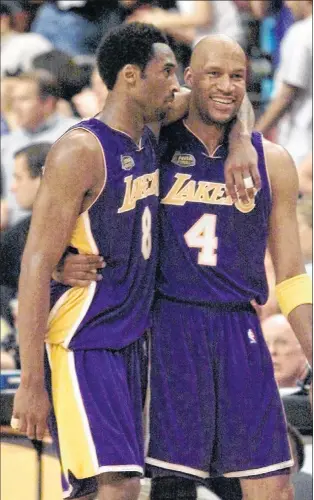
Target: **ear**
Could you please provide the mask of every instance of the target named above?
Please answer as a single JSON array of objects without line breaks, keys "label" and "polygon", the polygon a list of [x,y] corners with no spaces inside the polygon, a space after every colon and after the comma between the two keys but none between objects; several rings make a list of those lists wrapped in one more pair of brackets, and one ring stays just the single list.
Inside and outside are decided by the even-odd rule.
[{"label": "ear", "polygon": [[140,70],[136,65],[130,64],[126,64],[122,69],[122,75],[125,81],[130,85],[135,85],[136,81],[137,81]]},{"label": "ear", "polygon": [[191,68],[192,67],[187,67],[184,72],[184,80],[186,84],[189,88],[192,88],[193,82],[193,72]]}]

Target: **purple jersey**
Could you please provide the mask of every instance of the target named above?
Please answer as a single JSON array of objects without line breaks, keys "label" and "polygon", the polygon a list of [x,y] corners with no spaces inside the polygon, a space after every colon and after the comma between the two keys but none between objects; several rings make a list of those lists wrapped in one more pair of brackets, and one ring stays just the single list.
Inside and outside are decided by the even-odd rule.
[{"label": "purple jersey", "polygon": [[159,184],[159,174],[155,152],[154,136],[149,129],[145,129],[139,146],[127,135],[109,127],[95,118],[80,123],[74,127],[90,131],[98,140],[104,155],[105,180],[103,189],[91,207],[79,216],[71,238],[70,247],[72,251],[84,254],[100,254],[105,258],[106,266],[102,271],[103,280],[84,288],[67,286],[54,282],[52,286],[49,322],[48,343],[61,344],[72,349],[121,348],[138,339],[150,325],[150,312],[155,283],[155,273],[157,250],[157,219]]},{"label": "purple jersey", "polygon": [[171,299],[199,304],[246,303],[254,299],[260,304],[266,303],[268,290],[264,266],[264,259],[267,239],[269,214],[271,209],[271,198],[270,187],[266,168],[261,135],[257,133],[252,133],[252,142],[258,153],[258,165],[262,182],[262,189],[255,195],[255,200],[246,205],[238,201],[234,206],[227,195],[224,180],[224,163],[228,154],[227,145],[223,144],[216,149],[215,156],[210,157],[205,146],[187,127],[182,120],[163,130],[160,138],[162,147],[161,170],[161,203],[160,216],[161,230],[159,271],[157,277],[157,287],[160,294]]}]

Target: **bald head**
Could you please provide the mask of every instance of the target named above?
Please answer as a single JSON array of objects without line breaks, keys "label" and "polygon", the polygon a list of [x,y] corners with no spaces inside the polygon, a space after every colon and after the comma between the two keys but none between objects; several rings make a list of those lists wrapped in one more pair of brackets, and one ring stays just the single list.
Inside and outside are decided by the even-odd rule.
[{"label": "bald head", "polygon": [[191,60],[190,67],[195,71],[200,71],[208,61],[214,61],[223,57],[234,57],[245,65],[246,63],[246,57],[244,52],[240,45],[234,40],[226,35],[208,35],[200,40],[193,50]]},{"label": "bald head", "polygon": [[229,37],[224,35],[213,35],[205,37],[197,44],[192,53],[191,64],[185,71],[185,81],[192,91],[190,99],[189,116],[193,120],[206,125],[213,125],[221,130],[221,127],[226,126],[237,114],[243,100],[246,90],[246,56],[239,44]]}]

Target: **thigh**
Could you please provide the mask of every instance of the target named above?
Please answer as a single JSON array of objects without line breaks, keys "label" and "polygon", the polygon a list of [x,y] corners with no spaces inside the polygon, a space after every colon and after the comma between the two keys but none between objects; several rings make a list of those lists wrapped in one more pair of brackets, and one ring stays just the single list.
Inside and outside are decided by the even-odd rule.
[{"label": "thigh", "polygon": [[274,476],[256,479],[242,479],[240,480],[243,496],[243,500],[256,500],[257,498],[260,500],[294,500],[293,488],[289,474],[284,474]]},{"label": "thigh", "polygon": [[71,497],[89,494],[96,489],[95,477],[104,472],[131,472],[142,475],[144,458],[141,415],[142,407],[141,381],[137,347],[132,345],[120,351],[97,350],[85,351],[69,351],[60,346],[52,345],[49,350],[50,391],[53,407],[53,413],[50,419],[50,427],[60,458],[63,475],[63,486],[65,493],[71,492]]},{"label": "thigh", "polygon": [[253,312],[226,313],[222,318],[222,327],[214,358],[215,362],[215,382],[217,389],[217,432],[211,469],[212,475],[224,475],[228,477],[244,477],[273,472],[292,466],[291,454],[287,436],[286,422],[278,389],[274,377],[272,361],[261,330],[258,318]]},{"label": "thigh", "polygon": [[208,476],[212,444],[215,430],[215,402],[211,361],[211,355],[206,333],[207,327],[202,308],[161,300],[155,302],[153,320],[150,389],[151,394],[149,447],[147,460],[148,469],[159,475],[158,468],[168,471],[204,478]]}]

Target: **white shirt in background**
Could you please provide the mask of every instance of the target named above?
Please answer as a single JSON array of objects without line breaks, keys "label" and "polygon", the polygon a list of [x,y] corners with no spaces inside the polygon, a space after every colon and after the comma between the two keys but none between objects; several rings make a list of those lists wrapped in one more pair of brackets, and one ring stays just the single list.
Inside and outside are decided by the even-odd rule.
[{"label": "white shirt in background", "polygon": [[[213,10],[213,22],[208,26],[201,27],[196,30],[196,36],[193,45],[194,45],[202,38],[207,35],[214,34],[224,34],[229,36],[236,40],[237,42],[242,43],[244,34],[239,13],[233,1],[229,0],[207,0],[212,4]],[[183,14],[189,14],[193,13],[194,7],[194,0],[177,0],[176,4],[179,11]]]},{"label": "white shirt in background", "polygon": [[298,88],[298,93],[290,109],[279,122],[278,129],[277,142],[288,150],[297,165],[312,151],[312,89],[313,85],[312,54],[312,16],[295,23],[290,27],[282,41],[280,51],[280,63],[275,78],[275,95],[278,90],[282,82]]}]

